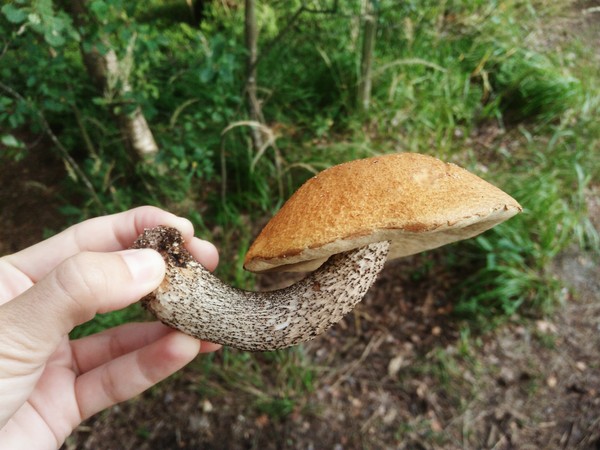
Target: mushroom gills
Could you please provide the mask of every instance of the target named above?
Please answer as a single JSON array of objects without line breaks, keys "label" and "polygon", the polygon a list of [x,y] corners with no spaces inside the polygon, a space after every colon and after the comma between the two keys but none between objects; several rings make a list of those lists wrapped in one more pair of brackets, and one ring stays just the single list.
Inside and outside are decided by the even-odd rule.
[{"label": "mushroom gills", "polygon": [[196,338],[249,351],[270,351],[295,345],[310,340],[325,331],[351,311],[375,281],[387,258],[389,242],[385,241],[371,244],[333,256],[317,270],[297,283],[282,289],[265,292],[254,292],[237,289],[225,284],[196,261],[183,246],[183,241],[178,231],[167,227],[157,227],[145,231],[136,242],[135,248],[153,248],[162,254],[167,266],[165,279],[157,289],[142,300],[144,306],[164,323]]}]

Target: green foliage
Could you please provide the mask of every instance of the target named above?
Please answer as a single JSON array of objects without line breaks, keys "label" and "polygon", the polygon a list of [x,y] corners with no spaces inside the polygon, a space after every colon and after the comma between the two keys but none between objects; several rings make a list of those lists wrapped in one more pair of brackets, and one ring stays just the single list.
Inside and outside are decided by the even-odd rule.
[{"label": "green foliage", "polygon": [[[33,132],[38,132],[40,127],[35,112],[40,110],[64,113],[68,108],[67,103],[73,100],[67,81],[79,69],[72,66],[65,49],[67,42],[71,41],[77,43],[80,37],[73,27],[69,16],[62,12],[56,12],[51,1],[37,1],[35,2],[17,2],[6,4],[0,9],[0,29],[4,36],[2,57],[0,67],[0,79],[5,80],[0,91],[0,124],[4,129],[15,130],[26,125],[31,126]],[[50,49],[52,57],[47,57]]]},{"label": "green foliage", "polygon": [[115,327],[133,321],[142,321],[145,317],[145,313],[139,305],[134,305],[130,307],[122,310],[109,313],[99,314],[93,320],[82,325],[74,329],[71,334],[72,339],[80,338],[97,333],[106,329]]},{"label": "green foliage", "polygon": [[0,136],[0,144],[2,145],[4,157],[14,159],[16,162],[24,158],[26,154],[25,149],[25,144],[17,138],[12,134],[4,134]]},{"label": "green foliage", "polygon": [[[274,420],[283,420],[295,411],[309,411],[311,406],[307,404],[307,397],[314,389],[315,369],[306,358],[300,346],[283,351],[256,353],[241,352],[224,348],[216,358],[203,358],[198,362],[204,375],[205,385],[200,387],[202,394],[217,401],[225,396],[233,396],[244,399],[243,403]],[[214,361],[218,358],[218,364]]]},{"label": "green foliage", "polygon": [[524,49],[515,48],[505,49],[499,48],[494,51],[494,60],[488,60],[486,65],[491,73],[488,77],[490,85],[493,91],[492,99],[487,106],[488,111],[496,108],[513,121],[520,121],[538,116],[542,119],[552,120],[558,117],[569,108],[575,106],[581,99],[581,86],[579,80],[562,69],[559,64],[551,60],[549,56],[537,53]]},{"label": "green foliage", "polygon": [[18,0],[3,5],[0,11],[9,23],[20,26],[15,34],[22,34],[30,30],[42,37],[47,44],[54,48],[64,46],[68,40],[79,41],[80,37],[72,25],[71,18],[64,12],[55,10],[52,0],[36,0],[31,2],[23,0]]},{"label": "green foliage", "polygon": [[510,316],[523,306],[528,311],[548,311],[557,304],[562,286],[552,277],[550,269],[554,258],[572,244],[598,252],[600,248],[599,236],[589,222],[585,196],[592,177],[591,173],[597,170],[598,164],[588,164],[589,151],[588,147],[572,147],[575,130],[566,132],[559,127],[543,149],[534,140],[524,144],[530,147],[525,160],[520,161],[512,160],[515,165],[511,172],[511,177],[504,179],[506,189],[520,201],[524,209],[522,214],[484,234],[464,244],[468,265],[480,266],[462,285],[461,300],[456,308],[457,312],[488,318]]}]

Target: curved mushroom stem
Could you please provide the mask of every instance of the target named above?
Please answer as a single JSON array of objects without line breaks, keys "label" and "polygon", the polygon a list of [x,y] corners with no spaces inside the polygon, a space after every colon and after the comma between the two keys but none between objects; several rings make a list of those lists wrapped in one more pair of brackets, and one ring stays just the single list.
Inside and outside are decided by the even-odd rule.
[{"label": "curved mushroom stem", "polygon": [[165,279],[157,289],[142,300],[145,307],[164,323],[200,339],[250,351],[268,351],[288,347],[314,338],[342,319],[363,297],[375,280],[386,260],[389,245],[387,241],[376,243],[337,255],[333,256],[317,270],[299,282],[283,289],[267,292],[251,292],[237,289],[223,283],[193,259],[184,247],[182,237],[176,229],[160,226],[146,231],[135,241],[134,248],[151,248],[160,252],[165,259],[167,267]]}]

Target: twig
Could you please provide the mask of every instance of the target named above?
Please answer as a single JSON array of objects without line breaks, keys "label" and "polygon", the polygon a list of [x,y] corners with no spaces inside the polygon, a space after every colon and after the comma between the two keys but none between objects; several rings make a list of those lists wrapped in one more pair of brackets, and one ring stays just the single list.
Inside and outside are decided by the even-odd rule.
[{"label": "twig", "polygon": [[337,12],[338,6],[338,0],[334,0],[332,7],[328,9],[318,10],[320,9],[313,9],[307,6],[305,2],[302,2],[302,4],[294,13],[283,28],[265,47],[258,55],[254,65],[258,65],[263,56],[267,55],[274,47],[278,45],[292,28],[294,24],[304,12],[312,14],[333,14]]},{"label": "twig", "polygon": [[245,126],[260,130],[267,139],[264,143],[261,148],[257,150],[256,154],[252,159],[249,171],[253,172],[258,162],[268,148],[271,147],[274,153],[274,161],[277,174],[278,189],[280,198],[283,199],[283,184],[282,179],[284,171],[282,170],[284,160],[276,144],[276,138],[271,128],[257,121],[239,121],[229,124],[221,133],[221,155],[222,177],[222,197],[224,200],[226,193],[226,169],[225,167],[226,161],[224,140],[227,133],[233,129],[238,127]]},{"label": "twig", "polygon": [[4,57],[7,52],[10,45],[11,40],[7,40],[6,42],[5,40],[5,44],[0,53],[0,60]]},{"label": "twig", "polygon": [[97,158],[98,156],[95,148],[91,138],[83,122],[81,114],[75,102],[73,102],[72,107],[76,120],[77,124],[79,128],[89,153]]},{"label": "twig", "polygon": [[359,106],[363,113],[367,113],[369,109],[371,96],[372,82],[372,70],[374,55],[375,44],[377,24],[377,18],[375,9],[371,6],[371,2],[367,0],[366,7],[366,13],[364,19],[363,42],[360,71],[361,72],[358,89],[358,98]]},{"label": "twig", "polygon": [[[328,9],[323,9],[321,10],[308,7],[305,2],[302,2],[301,6],[296,10],[278,34],[269,42],[265,46],[258,54],[252,65],[248,68],[248,72],[254,71],[262,59],[271,52],[273,48],[277,46],[289,32],[300,17],[302,13],[319,14],[333,14],[337,12],[339,0],[334,0],[332,7]],[[244,86],[244,88],[247,84],[247,80]]]},{"label": "twig", "polygon": [[[3,42],[5,43],[0,54],[0,60],[3,58],[9,49],[10,46],[14,39],[14,35],[8,39]],[[26,24],[23,24],[19,29],[16,34],[17,36],[20,35],[26,30],[27,26]]]},{"label": "twig", "polygon": [[355,371],[359,368],[373,350],[379,347],[386,337],[385,333],[376,333],[369,341],[362,353],[360,357],[347,365],[341,372],[341,373],[333,383],[328,383],[332,389],[336,388],[340,384],[346,379]]},{"label": "twig", "polygon": [[[257,82],[256,65],[258,32],[258,26],[255,11],[255,0],[245,0],[245,42],[247,53],[247,67],[245,93],[247,94],[249,114],[251,120],[259,122],[264,122],[260,103],[257,96]],[[254,150],[259,151],[263,146],[263,137],[260,129],[255,127],[251,127],[250,132]]]}]

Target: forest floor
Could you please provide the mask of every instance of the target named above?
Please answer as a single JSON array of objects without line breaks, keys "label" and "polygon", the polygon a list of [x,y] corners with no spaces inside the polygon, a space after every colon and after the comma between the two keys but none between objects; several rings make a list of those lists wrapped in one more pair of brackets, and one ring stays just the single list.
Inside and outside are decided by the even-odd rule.
[{"label": "forest floor", "polygon": [[[563,253],[549,270],[565,284],[562,302],[549,316],[534,318],[516,317],[493,331],[477,336],[463,336],[459,322],[451,316],[452,306],[446,292],[461,274],[453,274],[436,262],[436,251],[390,263],[356,311],[329,332],[301,349],[303,365],[308,366],[313,378],[308,389],[286,392],[293,400],[289,410],[275,411],[255,407],[264,394],[251,383],[238,383],[233,390],[222,389],[221,380],[208,379],[200,361],[136,399],[114,407],[82,424],[65,444],[64,449],[255,449],[456,448],[551,448],[600,449],[600,272],[598,256],[574,250]],[[42,239],[45,228],[60,229],[62,224],[55,193],[64,174],[61,164],[54,164],[43,152],[33,152],[26,161],[0,169],[4,187],[0,192],[0,252],[9,253]],[[589,213],[596,228],[600,230],[600,195],[597,187],[589,192]],[[261,278],[262,287],[273,287],[274,278]],[[212,363],[218,365],[228,356],[219,352]],[[414,266],[428,267],[421,276],[415,276]],[[273,363],[259,358],[267,367]]]}]

